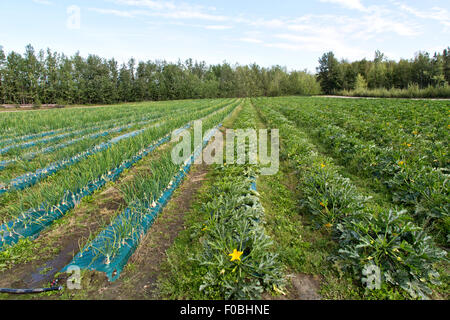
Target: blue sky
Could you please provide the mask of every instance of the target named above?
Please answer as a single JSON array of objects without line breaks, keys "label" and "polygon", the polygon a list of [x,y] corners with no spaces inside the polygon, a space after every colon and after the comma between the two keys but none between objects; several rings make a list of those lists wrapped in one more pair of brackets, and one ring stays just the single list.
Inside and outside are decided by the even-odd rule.
[{"label": "blue sky", "polygon": [[[397,0],[311,0],[307,1],[291,0],[228,0],[224,1],[210,0],[90,0],[1,0],[0,5],[0,43],[6,52],[13,51],[23,52],[26,44],[30,43],[37,49],[49,48],[71,55],[78,51],[84,56],[91,53],[107,58],[114,57],[121,62],[133,57],[139,60],[163,59],[170,61],[184,60],[189,57],[209,63],[219,63],[225,60],[231,63],[247,64],[255,62],[263,66],[282,65],[290,69],[305,69],[315,71],[318,58],[325,52],[331,50],[339,57],[354,60],[366,57],[372,60],[375,50],[380,49],[390,59],[411,58],[419,49],[432,52],[441,50],[450,45],[450,0],[411,1]],[[80,11],[80,23],[78,27],[76,17],[77,7]]]}]

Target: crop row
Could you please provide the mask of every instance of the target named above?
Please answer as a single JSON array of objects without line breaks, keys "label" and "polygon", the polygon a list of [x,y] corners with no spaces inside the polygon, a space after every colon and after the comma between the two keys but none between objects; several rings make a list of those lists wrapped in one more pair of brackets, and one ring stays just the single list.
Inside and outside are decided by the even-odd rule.
[{"label": "crop row", "polygon": [[[378,114],[379,110],[387,107],[378,102],[356,104],[358,108],[349,103],[337,102],[331,106],[320,102],[311,103],[307,100],[290,98],[276,100],[282,105],[287,107],[298,106],[297,111],[302,113],[303,121],[314,125],[325,124],[339,127],[344,131],[361,140],[372,143],[379,147],[390,147],[399,151],[407,151],[408,156],[426,165],[437,168],[450,166],[447,154],[448,144],[448,127],[445,115],[447,111],[446,105],[439,104],[426,108],[422,106],[424,110],[412,112],[414,104],[404,106],[395,104],[398,109],[408,111],[403,117],[401,121],[396,120],[392,114]],[[427,120],[425,115],[431,118]]]},{"label": "crop row", "polygon": [[[33,237],[38,236],[39,232],[56,220],[60,218],[79,203],[82,199],[103,187],[107,182],[116,180],[124,170],[128,169],[157,148],[170,140],[170,135],[166,131],[166,135],[138,152],[138,153],[129,159],[122,162],[119,166],[104,173],[99,177],[85,184],[79,189],[75,191],[67,190],[61,200],[56,204],[49,206],[49,203],[43,203],[38,209],[31,209],[21,214],[15,219],[7,223],[0,227],[0,232],[2,232],[2,246],[10,245],[16,243],[20,238],[27,237]],[[232,104],[218,110],[224,112],[228,112],[235,105]],[[214,117],[211,113],[205,117]],[[184,128],[188,128],[191,124],[187,124]]]},{"label": "crop row", "polygon": [[[99,144],[107,143],[105,137],[108,136],[100,132],[101,136],[96,138],[96,133],[88,140],[83,137],[67,141],[59,145],[53,145],[37,151],[26,154],[21,157],[27,157],[22,160],[17,159],[14,163],[11,163],[12,160],[3,161],[11,166],[6,166],[8,170],[4,172],[0,178],[0,180],[3,184],[7,184],[9,180],[13,179],[18,175],[25,175],[42,168],[53,164],[65,159],[71,158],[77,155],[95,147]],[[132,123],[123,128],[117,128],[118,132],[122,131],[129,132],[132,130],[140,129],[142,125],[149,124],[158,120],[159,119],[174,118],[177,114],[185,112],[190,109],[190,106],[184,106],[174,110],[168,110],[164,111],[160,110],[144,117],[150,120],[148,120],[137,123]],[[111,136],[113,136],[117,136],[117,132]],[[194,110],[198,110],[198,107],[193,109]],[[211,109],[216,108],[213,105]],[[49,155],[45,155],[45,153],[50,153]],[[37,156],[37,157],[33,162],[32,160]],[[219,103],[218,106],[223,104]],[[10,165],[15,164],[14,166]]]},{"label": "crop row", "polygon": [[[34,152],[30,152],[21,156],[20,158],[2,161],[0,163],[0,170],[4,169],[8,165],[10,165],[18,161],[29,161],[39,155],[47,153],[51,153],[60,149],[62,149],[87,139],[94,140],[99,137],[104,137],[134,128],[136,132],[143,132],[140,130],[136,130],[143,126],[151,124],[163,118],[173,117],[180,112],[188,111],[187,106],[174,111],[163,111],[159,110],[144,117],[146,119],[139,122],[129,123],[125,125],[113,127],[113,128],[107,131],[100,131],[95,128],[97,132],[67,141],[60,144],[47,147]],[[111,140],[113,144],[123,136],[127,137],[131,132],[128,132],[121,136]],[[52,154],[50,159],[60,160],[59,154]],[[66,149],[62,154],[66,155],[68,153]],[[109,142],[101,142],[103,143],[100,145],[109,144]],[[91,148],[99,148],[97,146],[92,145]],[[72,155],[72,157],[76,157],[79,155]]]},{"label": "crop row", "polygon": [[[300,128],[307,129],[310,135],[319,141],[321,145],[325,146],[332,156],[357,176],[374,179],[379,182],[379,186],[386,188],[393,202],[406,208],[419,224],[429,230],[441,244],[445,244],[448,240],[450,228],[450,198],[447,168],[432,168],[426,160],[426,151],[419,148],[413,152],[408,146],[400,149],[391,146],[383,147],[360,139],[352,132],[348,132],[337,126],[327,123],[328,120],[316,115],[312,116],[307,114],[302,108],[276,104],[280,111]],[[442,150],[442,156],[446,159],[446,151]]]},{"label": "crop row", "polygon": [[41,231],[50,225],[56,220],[62,218],[65,214],[76,206],[82,199],[105,186],[109,182],[115,182],[123,172],[139,161],[160,146],[170,140],[170,135],[166,136],[140,152],[131,159],[123,162],[121,165],[104,175],[95,180],[90,182],[82,188],[74,192],[67,192],[59,203],[49,209],[44,206],[38,209],[32,209],[22,214],[16,219],[0,226],[0,250],[4,247],[12,245],[16,243],[22,238],[34,237],[38,236]]},{"label": "crop row", "polygon": [[[398,135],[415,136],[413,132],[418,131],[424,136],[433,141],[441,141],[446,139],[448,128],[446,117],[448,110],[448,103],[440,101],[427,101],[426,103],[417,101],[400,101],[366,100],[344,101],[316,100],[314,104],[306,103],[309,105],[314,105],[313,109],[326,114],[333,120],[333,115],[337,116],[338,120],[341,124],[349,127],[349,129],[358,131],[359,134],[370,140],[376,140],[389,142],[389,139],[395,139]],[[380,132],[383,133],[380,137]]]},{"label": "crop row", "polygon": [[141,134],[145,131],[158,125],[159,124],[133,131],[114,138],[109,141],[97,145],[90,149],[76,155],[68,159],[61,160],[51,164],[44,168],[40,169],[33,173],[29,173],[15,178],[10,181],[4,186],[0,188],[0,196],[5,193],[20,190],[22,190],[35,184],[41,180],[46,178],[60,170],[79,162],[89,157],[107,149],[125,139],[131,138]]},{"label": "crop row", "polygon": [[212,129],[207,132],[201,144],[194,147],[194,151],[191,155],[187,155],[185,160],[181,167],[173,163],[170,150],[163,151],[159,158],[151,162],[151,176],[142,175],[135,177],[134,181],[123,189],[124,197],[128,207],[114,219],[109,226],[100,232],[97,237],[86,245],[62,271],[67,271],[73,266],[85,269],[105,272],[111,281],[115,281],[120,275],[128,260],[156,219],[158,215],[170,199],[173,193],[181,183],[193,164],[220,125],[216,126],[217,122],[222,121],[230,112],[229,107],[210,115],[204,119],[203,130]]},{"label": "crop row", "polygon": [[[256,180],[259,174],[259,167],[255,165],[225,165],[216,167],[212,178],[214,182],[208,191],[208,196],[200,209],[210,217],[201,226],[202,249],[193,257],[202,271],[202,282],[199,289],[206,297],[214,299],[258,299],[264,291],[278,290],[284,286],[284,279],[283,268],[276,255],[272,251],[273,242],[266,234],[264,228],[264,209],[261,205],[256,187]],[[256,113],[247,100],[235,123],[234,128],[256,129]],[[247,152],[251,147],[257,147],[246,143]]]},{"label": "crop row", "polygon": [[308,136],[292,121],[276,110],[278,105],[271,105],[268,101],[256,100],[255,103],[269,125],[279,128],[283,146],[281,153],[283,158],[289,160],[295,167],[298,175],[302,206],[318,227],[330,233],[339,245],[339,249],[332,258],[345,270],[350,271],[359,282],[367,288],[379,288],[369,277],[375,272],[382,287],[400,288],[413,297],[427,298],[431,293],[429,284],[437,285],[439,276],[433,265],[446,259],[446,252],[436,247],[431,238],[421,227],[417,226],[406,212],[379,206],[359,191],[349,179],[342,176],[330,158],[320,155]]},{"label": "crop row", "polygon": [[41,154],[51,153],[57,150],[62,149],[75,144],[81,141],[86,140],[93,140],[100,137],[105,137],[115,133],[119,133],[132,125],[117,127],[112,129],[98,132],[87,135],[77,138],[55,145],[49,146],[34,152],[29,152],[18,158],[8,160],[0,161],[0,170],[6,169],[6,167],[15,163],[18,161],[29,161],[35,158]]},{"label": "crop row", "polygon": [[[44,168],[36,170],[36,172],[29,172],[21,176],[15,178],[8,182],[2,187],[0,187],[0,195],[14,190],[21,190],[32,185],[40,180],[49,176],[65,167],[72,165],[92,155],[107,149],[122,140],[134,137],[142,133],[150,128],[153,128],[162,124],[161,122],[130,132],[129,132],[102,143],[71,157],[67,159],[60,160],[50,164]],[[180,110],[172,113],[167,113],[166,118],[173,117],[184,110]],[[148,120],[139,124],[146,124],[154,122],[154,120]],[[132,123],[129,127],[134,127]]]},{"label": "crop row", "polygon": [[192,119],[205,116],[216,110],[224,108],[223,103],[212,107],[201,107],[188,113],[179,114],[175,119],[169,119],[162,125],[147,130],[131,139],[127,139],[123,140],[109,148],[90,157],[74,165],[59,171],[33,187],[28,188],[20,192],[13,192],[5,195],[0,200],[4,205],[0,212],[2,218],[12,217],[13,219],[30,208],[40,208],[43,204],[48,208],[58,203],[66,192],[70,191],[74,192],[87,184],[91,181],[119,166],[124,161],[131,158],[141,150],[148,146],[149,142],[157,140],[173,130],[182,127]]},{"label": "crop row", "polygon": [[189,105],[195,108],[201,105],[210,105],[216,103],[221,100],[190,100],[152,103],[141,103],[122,105],[118,105],[95,108],[74,108],[24,112],[3,113],[0,122],[0,137],[16,139],[19,136],[38,134],[43,132],[70,128],[72,129],[81,128],[84,126],[92,124],[100,124],[110,121],[113,123],[118,119],[125,118],[138,118],[156,110],[164,111],[175,110],[186,105]]},{"label": "crop row", "polygon": [[[145,115],[140,113],[122,114],[118,114],[116,118],[108,120],[103,120],[95,122],[88,122],[83,125],[83,128],[90,128],[99,130],[104,129],[135,122],[149,120],[151,115],[158,115],[162,111],[157,109],[152,112],[146,112]],[[22,144],[27,141],[34,140],[34,142],[38,142],[39,138],[40,138],[77,131],[79,127],[77,128],[72,126],[54,130],[41,132],[29,135],[26,135],[12,138],[8,138],[0,140],[0,146],[10,145],[16,143]]]},{"label": "crop row", "polygon": [[30,148],[37,145],[45,144],[64,139],[68,137],[77,136],[90,132],[99,132],[102,130],[123,127],[124,129],[128,128],[141,126],[146,124],[153,120],[178,112],[181,112],[188,109],[190,105],[174,108],[176,109],[170,108],[165,109],[156,108],[145,113],[134,113],[126,117],[120,117],[106,121],[92,123],[92,122],[85,123],[80,127],[75,127],[65,128],[58,131],[53,131],[54,134],[51,134],[51,137],[47,137],[43,139],[37,139],[26,142],[22,142],[21,144],[11,144],[0,149],[0,154],[3,154],[15,149],[23,149]]}]

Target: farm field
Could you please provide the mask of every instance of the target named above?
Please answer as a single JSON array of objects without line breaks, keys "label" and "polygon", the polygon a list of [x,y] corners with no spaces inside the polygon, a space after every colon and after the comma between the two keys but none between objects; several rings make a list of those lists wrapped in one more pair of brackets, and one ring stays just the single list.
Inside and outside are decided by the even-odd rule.
[{"label": "farm field", "polygon": [[[74,108],[36,111],[2,112],[0,118],[0,288],[24,289],[63,286],[63,290],[23,296],[0,293],[0,299],[336,299],[448,299],[449,269],[447,254],[450,237],[449,153],[450,101],[390,99],[338,99],[319,97],[278,97],[274,98],[219,99],[149,102],[93,108]],[[213,140],[210,134],[228,129],[268,129],[271,137],[278,128],[280,139],[280,165],[277,174],[262,175],[263,164],[194,164],[194,160]],[[170,155],[177,142],[171,140],[171,133],[193,132],[194,120],[202,120],[203,140],[193,145],[183,164],[174,164]],[[80,267],[81,282],[74,281],[73,265]]]}]

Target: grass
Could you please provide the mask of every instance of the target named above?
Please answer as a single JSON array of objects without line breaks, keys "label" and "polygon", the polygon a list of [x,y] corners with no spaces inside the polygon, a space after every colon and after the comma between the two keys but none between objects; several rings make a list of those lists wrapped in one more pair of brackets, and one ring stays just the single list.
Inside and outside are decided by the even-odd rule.
[{"label": "grass", "polygon": [[212,172],[209,172],[205,178],[206,180],[204,184],[195,196],[191,210],[185,214],[185,230],[181,231],[173,244],[167,252],[167,260],[162,264],[161,273],[158,278],[158,288],[162,299],[188,299],[199,300],[207,298],[200,291],[195,289],[201,286],[203,275],[206,271],[204,267],[199,267],[197,262],[193,258],[194,254],[201,251],[202,247],[201,240],[201,233],[197,232],[202,228],[202,222],[208,218],[208,214],[202,210],[202,203],[207,200],[207,194],[212,185]]},{"label": "grass", "polygon": [[26,263],[37,259],[36,250],[41,248],[41,244],[32,243],[34,242],[29,239],[22,239],[14,246],[12,246],[3,251],[0,252],[0,273],[11,268],[15,265],[20,264]]},{"label": "grass", "polygon": [[286,162],[281,164],[282,170],[277,175],[261,177],[258,182],[258,189],[262,196],[262,202],[266,212],[266,229],[271,237],[276,241],[277,252],[280,256],[281,260],[288,268],[291,273],[301,273],[320,276],[321,282],[320,295],[325,299],[350,299],[359,298],[359,295],[355,293],[357,288],[348,277],[340,276],[338,270],[334,269],[328,258],[335,250],[336,246],[327,234],[315,229],[309,224],[308,220],[300,211],[298,203],[295,199],[300,197],[295,187],[296,183],[295,175],[291,174]]}]

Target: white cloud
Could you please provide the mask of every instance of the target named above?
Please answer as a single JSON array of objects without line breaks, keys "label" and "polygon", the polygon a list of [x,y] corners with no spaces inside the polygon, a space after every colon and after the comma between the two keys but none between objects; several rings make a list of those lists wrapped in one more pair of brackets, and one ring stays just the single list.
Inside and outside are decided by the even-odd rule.
[{"label": "white cloud", "polygon": [[215,30],[224,30],[231,29],[234,27],[227,25],[209,25],[204,27],[206,28],[204,29]]},{"label": "white cloud", "polygon": [[136,12],[110,9],[91,8],[87,9],[90,11],[95,12],[102,14],[113,15],[121,17],[126,17],[131,18],[136,16]]},{"label": "white cloud", "polygon": [[281,28],[286,26],[286,21],[279,19],[272,19],[268,20],[259,18],[261,19],[251,20],[247,20],[241,19],[242,22],[252,26],[262,27],[269,28]]},{"label": "white cloud", "polygon": [[367,8],[363,6],[360,0],[319,0],[320,2],[327,3],[332,3],[337,4],[346,8],[351,9],[362,11],[366,11],[368,9]]},{"label": "white cloud", "polygon": [[212,14],[210,12],[215,10],[214,6],[206,8],[202,6],[184,3],[176,4],[171,1],[138,0],[109,0],[119,5],[149,9],[148,11],[142,11],[139,13],[151,16],[158,16],[173,19],[192,19],[212,21],[225,21],[229,19],[224,16]]},{"label": "white cloud", "polygon": [[263,43],[263,41],[259,39],[255,38],[243,37],[244,38],[240,38],[239,41],[244,42],[250,43],[259,44]]},{"label": "white cloud", "polygon": [[286,25],[286,29],[304,34],[310,34],[320,36],[332,32],[334,36],[350,40],[355,39],[364,40],[368,40],[374,37],[379,37],[385,34],[396,34],[403,37],[410,37],[420,34],[420,29],[418,25],[407,21],[400,21],[397,17],[390,15],[383,11],[368,13],[359,17],[354,17],[330,15],[306,15],[295,20],[287,21]]},{"label": "white cloud", "polygon": [[445,31],[449,32],[450,28],[450,13],[447,9],[438,7],[433,7],[429,10],[426,11],[417,9],[400,2],[394,2],[401,10],[416,17],[423,19],[435,20],[445,26]]},{"label": "white cloud", "polygon": [[196,19],[200,20],[217,21],[224,21],[228,20],[227,18],[223,16],[213,15],[190,9],[186,9],[182,10],[177,10],[169,12],[165,12],[155,13],[153,15],[159,16],[167,18],[178,19]]},{"label": "white cloud", "polygon": [[52,2],[51,2],[47,0],[31,0],[35,3],[45,5],[52,5]]},{"label": "white cloud", "polygon": [[267,43],[266,46],[298,51],[308,51],[318,53],[322,53],[328,51],[334,51],[339,56],[351,59],[357,59],[365,57],[370,53],[367,50],[361,49],[352,45],[347,45],[336,33],[331,30],[322,30],[316,34],[308,36],[297,35],[288,33],[275,35],[275,37],[284,41],[284,42]]},{"label": "white cloud", "polygon": [[409,37],[416,36],[421,34],[420,27],[416,24],[403,22],[391,17],[387,17],[382,15],[375,14],[375,15],[366,16],[366,20],[361,23],[361,27],[365,29],[359,34],[371,34],[375,35],[389,32],[394,33],[400,36]]},{"label": "white cloud", "polygon": [[177,7],[173,2],[169,1],[163,1],[143,0],[109,0],[116,3],[117,4],[131,6],[144,7],[156,10],[170,9],[172,10],[177,8]]},{"label": "white cloud", "polygon": [[241,37],[240,41],[262,46],[268,48],[274,48],[287,51],[302,52],[311,52],[315,54],[320,54],[327,51],[334,51],[337,56],[352,60],[372,57],[379,43],[395,35],[406,38],[419,35],[421,31],[418,25],[408,20],[402,19],[394,13],[382,7],[371,6],[369,10],[362,15],[349,17],[345,15],[324,14],[320,15],[308,14],[292,19],[272,19],[268,20],[258,19],[245,23],[260,31],[260,35]]},{"label": "white cloud", "polygon": [[234,29],[236,33],[229,41],[252,44],[256,46],[276,48],[291,51],[305,51],[317,53],[333,50],[339,56],[351,59],[358,59],[371,56],[376,47],[383,49],[383,43],[396,37],[399,39],[416,37],[424,32],[424,28],[419,23],[417,18],[424,18],[437,20],[444,24],[449,23],[447,10],[434,7],[427,11],[423,12],[390,0],[391,5],[384,4],[366,5],[360,0],[319,0],[320,2],[331,3],[350,9],[358,11],[357,16],[353,13],[337,15],[333,13],[327,14],[306,14],[292,18],[274,16],[269,19],[242,14],[238,16],[221,15],[215,7],[208,7],[182,2],[151,0],[107,0],[116,5],[121,6],[114,9],[90,9],[99,13],[125,17],[161,17],[166,19],[152,19],[157,25],[168,24],[174,24],[211,30],[225,30]]}]

